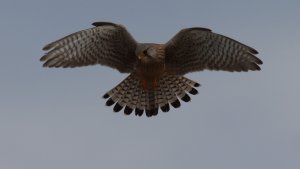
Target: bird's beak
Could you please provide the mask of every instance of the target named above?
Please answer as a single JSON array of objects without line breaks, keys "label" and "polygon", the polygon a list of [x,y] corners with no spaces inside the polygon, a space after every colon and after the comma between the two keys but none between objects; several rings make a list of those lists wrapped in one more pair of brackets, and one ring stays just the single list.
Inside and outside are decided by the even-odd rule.
[{"label": "bird's beak", "polygon": [[151,57],[146,55],[143,53],[143,52],[138,55],[138,57],[139,61],[140,60],[146,57]]},{"label": "bird's beak", "polygon": [[139,54],[138,57],[139,61],[140,60],[143,58],[142,54]]}]

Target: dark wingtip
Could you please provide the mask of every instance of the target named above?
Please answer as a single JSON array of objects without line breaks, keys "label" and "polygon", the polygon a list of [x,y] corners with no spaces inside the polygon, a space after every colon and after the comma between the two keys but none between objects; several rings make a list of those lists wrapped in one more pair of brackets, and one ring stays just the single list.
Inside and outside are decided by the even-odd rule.
[{"label": "dark wingtip", "polygon": [[165,105],[160,107],[162,111],[163,112],[167,112],[171,109],[170,108],[168,103],[166,104]]},{"label": "dark wingtip", "polygon": [[126,106],[124,110],[124,114],[129,115],[133,112],[133,109],[127,106]]},{"label": "dark wingtip", "polygon": [[49,47],[51,46],[47,45],[43,47],[42,50],[45,51],[49,50],[51,48]]},{"label": "dark wingtip", "polygon": [[260,65],[264,63],[263,62],[261,59],[257,58],[256,59],[256,63]]},{"label": "dark wingtip", "polygon": [[154,108],[149,110],[147,108],[146,111],[146,115],[147,117],[156,116],[158,113],[158,108]]},{"label": "dark wingtip", "polygon": [[249,64],[248,67],[249,68],[245,68],[242,70],[247,72],[249,70],[256,71],[260,71],[261,70],[260,66],[256,63],[253,63],[253,62]]},{"label": "dark wingtip", "polygon": [[180,99],[183,100],[185,102],[189,102],[191,99],[189,95],[187,94],[186,94]]},{"label": "dark wingtip", "polygon": [[250,53],[254,54],[258,54],[259,52],[256,50],[252,48],[250,48]]},{"label": "dark wingtip", "polygon": [[195,83],[194,86],[195,87],[199,87],[201,85],[199,83]]},{"label": "dark wingtip", "polygon": [[198,94],[198,91],[194,88],[192,88],[189,92],[189,93],[194,95]]},{"label": "dark wingtip", "polygon": [[149,110],[147,109],[145,110],[146,114],[147,117],[151,117],[153,113],[152,114],[152,110]]},{"label": "dark wingtip", "polygon": [[179,108],[181,105],[179,100],[177,98],[175,101],[170,104],[175,108]]},{"label": "dark wingtip", "polygon": [[110,106],[114,104],[115,103],[111,98],[107,100],[106,105],[106,106]]},{"label": "dark wingtip", "polygon": [[154,108],[153,114],[154,116],[158,115],[158,107]]},{"label": "dark wingtip", "polygon": [[105,99],[109,98],[109,95],[107,93],[103,95],[104,100]]},{"label": "dark wingtip", "polygon": [[188,28],[188,30],[193,31],[191,30],[196,30],[205,31],[212,32],[212,30],[207,28],[197,27],[191,27],[193,28]]},{"label": "dark wingtip", "polygon": [[260,71],[261,70],[260,66],[256,65],[255,66],[256,70]]},{"label": "dark wingtip", "polygon": [[118,103],[116,103],[113,109],[114,112],[118,112],[124,107],[122,106]]},{"label": "dark wingtip", "polygon": [[92,24],[92,25],[97,27],[100,26],[109,25],[116,26],[116,24],[111,22],[95,22],[93,23]]},{"label": "dark wingtip", "polygon": [[142,110],[138,108],[136,108],[135,111],[135,115],[138,116],[142,116],[142,115],[144,111],[145,110]]},{"label": "dark wingtip", "polygon": [[49,67],[51,66],[49,66],[45,63],[42,65],[44,68]]},{"label": "dark wingtip", "polygon": [[45,61],[47,57],[47,55],[45,55],[41,57],[40,60],[41,61]]}]

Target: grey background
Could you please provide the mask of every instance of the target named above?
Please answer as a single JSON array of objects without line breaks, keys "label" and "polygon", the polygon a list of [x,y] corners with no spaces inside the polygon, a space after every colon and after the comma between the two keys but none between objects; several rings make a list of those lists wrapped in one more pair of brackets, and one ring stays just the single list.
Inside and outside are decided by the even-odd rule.
[{"label": "grey background", "polygon": [[[126,169],[139,168],[147,169],[186,168],[229,169],[300,169],[300,113],[299,109],[300,81],[299,75],[300,1],[293,0],[277,1],[254,0],[245,2],[241,1],[196,1],[189,0],[179,1],[142,1],[60,0],[45,1],[39,0],[16,1],[12,0],[1,0],[0,5],[0,134],[0,169],[53,169],[114,168]],[[43,54],[42,47],[52,41],[79,30],[91,27],[91,23],[96,21],[111,21],[125,25],[135,38],[141,42],[149,42],[164,43],[182,28],[197,26],[207,27],[218,33],[234,38],[255,48],[260,52],[259,56],[264,62],[261,72],[236,73],[204,71],[186,75],[190,78],[202,84],[199,95],[192,97],[192,102],[185,104],[179,109],[173,109],[168,113],[161,113],[153,118],[126,116],[120,113],[112,113],[112,108],[104,106],[105,102],[101,96],[127,76],[107,67],[96,66],[73,69],[42,69],[39,59]]]}]

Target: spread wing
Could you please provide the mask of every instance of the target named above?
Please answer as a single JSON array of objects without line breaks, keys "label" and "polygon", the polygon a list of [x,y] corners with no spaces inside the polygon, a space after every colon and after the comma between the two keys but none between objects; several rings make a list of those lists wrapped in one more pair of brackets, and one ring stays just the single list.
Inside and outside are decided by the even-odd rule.
[{"label": "spread wing", "polygon": [[205,28],[189,28],[182,30],[173,37],[170,41],[166,43],[166,57],[165,59],[167,68],[171,71],[178,74],[184,74],[189,72],[198,71],[205,69],[214,70],[237,71],[260,70],[259,65],[263,63],[260,59],[255,56],[258,52],[256,50],[237,41],[222,35],[214,33],[210,30]]},{"label": "spread wing", "polygon": [[97,27],[95,27],[77,32],[51,43],[45,46],[42,50],[48,51],[40,60],[44,62],[43,67],[62,67],[64,68],[69,67],[73,68],[74,67],[84,66],[98,64],[105,65],[116,69],[122,72],[131,72],[133,68],[136,61],[135,52],[136,47],[137,43],[133,38],[127,31],[123,26],[112,23],[104,22],[97,22],[92,24]]}]

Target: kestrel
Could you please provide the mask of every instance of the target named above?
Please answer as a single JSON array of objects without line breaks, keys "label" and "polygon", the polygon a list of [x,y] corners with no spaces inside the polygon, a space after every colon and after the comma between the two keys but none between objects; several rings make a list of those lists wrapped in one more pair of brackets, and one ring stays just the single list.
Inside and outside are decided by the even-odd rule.
[{"label": "kestrel", "polygon": [[179,99],[188,103],[191,99],[189,94],[196,95],[198,92],[195,88],[200,86],[200,84],[183,76],[187,73],[206,69],[211,70],[221,70],[233,72],[238,72],[252,70],[260,70],[259,65],[263,63],[260,59],[255,56],[258,52],[254,49],[237,41],[222,35],[212,32],[210,29],[197,27],[183,29],[165,44],[143,43],[138,43],[122,25],[108,22],[96,22],[92,24],[95,27],[83,30],[69,35],[45,46],[43,50],[48,51],[40,60],[44,62],[43,67],[58,67],[69,68],[98,64],[108,66],[117,70],[122,73],[129,73],[128,77],[115,87],[106,93],[103,98],[107,99],[106,106],[114,105],[113,112],[118,112],[124,108],[124,112],[127,116],[134,111],[136,115],[142,116],[143,112],[149,117],[157,115],[160,107],[162,112],[168,112],[171,104],[175,108],[181,107]]}]

